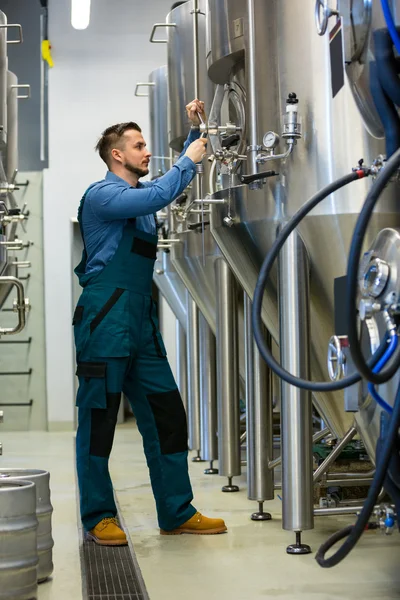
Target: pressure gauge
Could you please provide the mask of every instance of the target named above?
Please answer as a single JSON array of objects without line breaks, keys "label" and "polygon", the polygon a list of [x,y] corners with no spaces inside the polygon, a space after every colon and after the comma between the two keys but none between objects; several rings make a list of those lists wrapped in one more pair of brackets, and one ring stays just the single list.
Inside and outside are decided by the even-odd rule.
[{"label": "pressure gauge", "polygon": [[278,135],[274,132],[272,131],[268,131],[264,136],[263,140],[263,144],[266,149],[271,150],[277,147],[279,143],[280,140]]}]

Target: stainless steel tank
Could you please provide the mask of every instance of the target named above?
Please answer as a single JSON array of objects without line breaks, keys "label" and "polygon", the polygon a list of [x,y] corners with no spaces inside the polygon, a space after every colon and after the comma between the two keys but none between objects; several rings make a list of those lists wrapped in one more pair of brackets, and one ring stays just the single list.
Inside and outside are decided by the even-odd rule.
[{"label": "stainless steel tank", "polygon": [[36,516],[36,501],[35,484],[31,482],[14,480],[8,482],[0,481],[0,600],[33,600],[37,598],[37,567],[38,563],[37,542],[37,536],[38,522]]},{"label": "stainless steel tank", "polygon": [[[330,74],[331,70],[328,38],[318,37],[314,16],[315,0],[255,0],[255,55],[264,57],[255,82],[255,108],[245,102],[246,123],[257,123],[257,143],[261,145],[265,132],[272,130],[281,135],[281,119],[289,93],[295,92],[299,100],[299,112],[302,117],[303,136],[286,162],[273,161],[259,166],[259,171],[274,168],[281,176],[270,180],[262,190],[252,190],[242,184],[216,193],[227,203],[214,206],[212,213],[212,232],[229,264],[246,292],[252,296],[261,263],[275,237],[277,228],[317,191],[351,170],[362,157],[368,165],[385,150],[382,141],[373,138],[366,129],[347,80],[337,95],[332,97]],[[369,180],[363,180],[343,189],[317,208],[302,223],[299,230],[310,257],[311,277],[311,304],[312,374],[314,379],[327,379],[326,360],[328,341],[333,331],[333,280],[346,273],[347,254],[355,222],[370,185]],[[208,59],[209,75],[217,84],[240,81],[249,95],[249,45],[247,5],[239,0],[209,0],[208,23]],[[315,402],[321,415],[336,435],[342,437],[351,424],[352,417],[343,411],[343,394],[316,395]],[[369,241],[384,226],[398,221],[393,190],[389,189],[381,202],[371,223]],[[263,318],[275,340],[279,340],[275,285],[268,287],[263,308]],[[230,210],[234,225],[226,227],[223,220]],[[287,148],[282,140],[276,152],[284,152]],[[246,169],[251,172],[251,160]]]},{"label": "stainless steel tank", "polygon": [[7,26],[7,18],[5,14],[0,11],[0,90],[0,151],[4,154],[4,148],[7,141],[7,72],[8,68],[7,47]]},{"label": "stainless steel tank", "polygon": [[18,87],[18,77],[13,73],[8,70],[7,77],[7,120],[8,124],[7,137],[6,160],[6,174],[8,182],[12,180],[14,173],[18,168]]},{"label": "stainless steel tank", "polygon": [[197,20],[198,48],[195,50],[193,2],[189,1],[177,7],[168,14],[166,20],[168,37],[168,70],[170,129],[169,139],[171,148],[180,152],[187,137],[190,127],[190,123],[185,117],[185,107],[190,100],[194,99],[199,91],[200,99],[207,101],[212,95],[212,82],[208,79],[206,69],[200,68],[197,82],[194,71],[197,58],[204,63],[206,52],[206,0],[198,0],[198,7],[199,11]]},{"label": "stainless steel tank", "polygon": [[39,561],[37,575],[38,582],[44,581],[50,576],[53,571],[52,550],[54,543],[52,536],[52,525],[51,521],[52,517],[53,509],[50,496],[50,476],[49,472],[43,470],[25,469],[12,469],[0,468],[0,483],[12,480],[33,482],[35,484],[36,502],[36,516],[38,521],[37,540],[37,546]]},{"label": "stainless steel tank", "polygon": [[141,84],[137,84],[137,89],[143,85],[148,87],[148,94],[140,94],[136,92],[136,96],[148,96],[149,100],[149,116],[151,125],[150,134],[150,150],[152,154],[150,165],[150,174],[151,180],[166,173],[171,167],[171,152],[168,142],[168,71],[166,65],[154,70],[150,73],[148,83]]}]

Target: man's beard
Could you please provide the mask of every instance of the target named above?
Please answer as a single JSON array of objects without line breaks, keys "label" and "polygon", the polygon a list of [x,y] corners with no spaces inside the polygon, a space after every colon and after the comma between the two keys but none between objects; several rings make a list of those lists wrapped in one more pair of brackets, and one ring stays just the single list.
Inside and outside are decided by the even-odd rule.
[{"label": "man's beard", "polygon": [[149,169],[148,168],[144,169],[142,169],[130,163],[126,162],[123,166],[132,173],[136,175],[140,178],[145,176],[149,173]]}]

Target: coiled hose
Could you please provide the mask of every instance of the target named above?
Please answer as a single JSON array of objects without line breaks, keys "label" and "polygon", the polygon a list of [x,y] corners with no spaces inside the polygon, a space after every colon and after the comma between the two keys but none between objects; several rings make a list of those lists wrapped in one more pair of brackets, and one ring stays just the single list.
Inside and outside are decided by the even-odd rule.
[{"label": "coiled hose", "polygon": [[[287,239],[309,212],[330,195],[343,187],[368,175],[368,171],[361,169],[339,179],[319,192],[299,209],[299,210],[281,231],[264,260],[258,278],[254,294],[252,312],[252,319],[255,339],[261,355],[270,368],[282,379],[291,385],[314,392],[323,392],[342,390],[358,382],[362,379],[359,374],[355,373],[337,382],[313,382],[296,377],[283,368],[274,358],[264,339],[262,319],[261,315],[263,294],[274,262]],[[387,340],[385,339],[373,357],[369,359],[368,365],[373,368],[384,354],[387,347]]]}]

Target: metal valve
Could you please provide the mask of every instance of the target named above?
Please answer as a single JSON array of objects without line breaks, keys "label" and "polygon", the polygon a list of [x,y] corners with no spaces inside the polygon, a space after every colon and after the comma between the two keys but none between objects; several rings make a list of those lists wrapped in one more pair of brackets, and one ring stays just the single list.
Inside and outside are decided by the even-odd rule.
[{"label": "metal valve", "polygon": [[329,376],[332,381],[337,381],[345,375],[344,371],[346,359],[342,349],[343,345],[343,337],[342,339],[337,336],[332,336],[329,341],[328,348],[327,364]]}]

